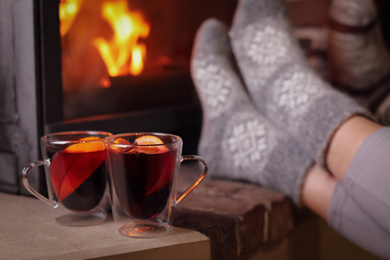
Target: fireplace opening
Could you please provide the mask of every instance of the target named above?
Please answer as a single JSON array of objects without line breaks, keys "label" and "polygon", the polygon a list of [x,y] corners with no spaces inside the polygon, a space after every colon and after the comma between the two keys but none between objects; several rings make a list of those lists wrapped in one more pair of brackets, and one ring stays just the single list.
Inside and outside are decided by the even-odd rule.
[{"label": "fireplace opening", "polygon": [[183,1],[175,0],[165,1],[151,0],[147,1],[135,0],[60,0],[58,7],[60,40],[61,48],[61,65],[63,100],[63,114],[64,120],[117,113],[190,105],[197,106],[199,102],[190,75],[189,66],[192,46],[197,28],[208,17],[218,17],[228,23],[231,18],[236,4],[234,0],[227,3],[220,0],[210,4],[206,1]]},{"label": "fireplace opening", "polygon": [[63,104],[64,120],[68,119],[116,113],[177,106],[188,104],[196,105],[198,101],[190,76],[189,65],[192,45],[196,29],[203,18],[202,12],[197,13],[191,6],[190,1],[172,1],[100,0],[61,0],[59,6],[61,45]]}]

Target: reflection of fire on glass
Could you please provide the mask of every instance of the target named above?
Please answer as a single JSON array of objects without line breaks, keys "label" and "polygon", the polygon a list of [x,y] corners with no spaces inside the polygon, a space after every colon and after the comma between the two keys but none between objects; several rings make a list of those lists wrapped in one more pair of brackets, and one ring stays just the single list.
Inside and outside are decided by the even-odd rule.
[{"label": "reflection of fire on glass", "polygon": [[[62,38],[63,52],[63,63],[64,85],[64,89],[76,87],[81,84],[83,88],[97,85],[108,88],[111,84],[109,77],[113,77],[127,75],[138,75],[142,72],[144,59],[146,55],[146,46],[140,40],[145,38],[149,35],[150,27],[140,12],[130,10],[126,0],[121,0],[113,1],[105,0],[93,1],[93,5],[85,5],[89,1],[77,0],[61,0],[59,11],[61,24],[60,33]],[[87,73],[94,73],[89,76]]]}]

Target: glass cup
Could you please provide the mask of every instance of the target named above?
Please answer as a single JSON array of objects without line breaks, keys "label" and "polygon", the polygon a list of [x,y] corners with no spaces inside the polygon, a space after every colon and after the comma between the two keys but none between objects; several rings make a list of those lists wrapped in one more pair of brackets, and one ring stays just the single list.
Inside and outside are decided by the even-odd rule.
[{"label": "glass cup", "polygon": [[[118,233],[126,237],[145,238],[160,236],[172,230],[172,224],[175,207],[201,182],[207,173],[208,167],[206,162],[201,157],[194,155],[182,155],[182,139],[176,135],[160,133],[126,133],[107,137],[104,141],[107,153],[106,160],[109,171],[109,177],[111,201],[111,205],[115,227]],[[198,160],[205,166],[199,177],[187,190],[177,197],[176,188],[176,182],[180,169],[181,162],[187,160]]]},{"label": "glass cup", "polygon": [[[85,226],[98,224],[103,222],[106,218],[109,207],[109,195],[107,171],[105,163],[105,158],[106,154],[103,139],[112,135],[112,133],[96,131],[78,131],[74,132],[66,132],[54,133],[46,135],[41,138],[41,145],[43,160],[27,164],[22,171],[22,178],[25,188],[33,195],[42,201],[55,208],[63,207],[68,212],[57,217],[56,221],[60,224],[68,226]],[[44,166],[48,193],[48,198],[37,191],[29,184],[28,177],[32,169],[37,166]]]}]

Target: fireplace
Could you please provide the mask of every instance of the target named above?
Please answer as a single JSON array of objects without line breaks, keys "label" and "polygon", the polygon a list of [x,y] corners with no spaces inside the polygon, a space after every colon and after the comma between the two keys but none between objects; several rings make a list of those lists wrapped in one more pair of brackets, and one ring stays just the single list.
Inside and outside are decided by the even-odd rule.
[{"label": "fireplace", "polygon": [[[51,100],[51,94],[46,95],[55,105],[58,115],[44,123],[46,132],[85,128],[91,128],[113,132],[144,131],[159,131],[176,133],[195,141],[199,132],[201,112],[197,95],[190,76],[189,67],[192,45],[196,31],[202,21],[211,16],[215,16],[227,22],[231,19],[236,4],[235,0],[227,1],[215,1],[211,4],[206,1],[188,1],[172,0],[163,2],[156,0],[147,1],[139,0],[75,0],[45,1],[37,1],[37,11],[40,17],[40,28],[43,36],[41,46],[56,46],[52,52],[43,47],[41,54],[43,67],[57,71],[46,73],[43,77],[55,75],[56,84],[43,86],[43,90],[62,94],[62,102]],[[187,148],[195,152],[196,147],[189,143]],[[64,13],[69,9],[73,10],[67,18]],[[48,112],[53,110],[47,107],[43,111]],[[59,89],[53,91],[53,86]]]},{"label": "fireplace", "polygon": [[[184,141],[183,153],[196,153],[201,126],[202,113],[198,98],[190,76],[189,65],[193,41],[197,29],[202,22],[209,17],[214,17],[229,23],[232,17],[237,0],[193,1],[169,0],[165,1],[151,0],[44,0],[24,1],[2,0],[0,4],[0,52],[5,54],[0,63],[0,81],[4,82],[0,96],[0,190],[8,192],[26,194],[19,181],[19,173],[26,163],[40,159],[39,137],[47,133],[74,130],[101,130],[115,133],[141,131],[152,131],[167,132],[180,135]],[[131,50],[118,49],[109,51],[108,57],[102,57],[104,46],[98,49],[98,42],[108,46],[115,37],[114,21],[110,21],[102,6],[115,3],[122,6],[121,11],[113,16],[122,16],[123,10],[138,19],[137,26],[143,26],[140,33],[125,43]],[[116,54],[121,52],[129,52],[131,56],[122,61],[123,67],[117,66],[112,74],[106,60],[120,60]],[[43,172],[30,175],[32,185],[41,192],[44,185]],[[73,12],[73,17],[63,19],[61,7],[66,11]],[[142,61],[141,65],[134,64],[137,59]]]}]

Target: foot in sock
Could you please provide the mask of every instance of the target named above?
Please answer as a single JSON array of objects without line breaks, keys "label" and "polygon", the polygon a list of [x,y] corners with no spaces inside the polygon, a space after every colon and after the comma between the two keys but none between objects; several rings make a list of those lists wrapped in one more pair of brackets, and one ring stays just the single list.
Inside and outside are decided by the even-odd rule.
[{"label": "foot in sock", "polygon": [[384,98],[388,97],[390,92],[390,56],[382,37],[378,12],[373,0],[335,0],[331,2],[329,10],[329,26],[327,55],[328,59],[330,79],[333,85],[349,94],[364,106],[368,108],[376,117],[377,121],[387,124],[390,122],[388,115],[390,108],[389,102],[384,102]]},{"label": "foot in sock", "polygon": [[368,115],[365,109],[357,105],[355,101],[335,90],[320,79],[307,65],[292,33],[285,15],[284,1],[278,0],[240,0],[233,22],[230,34],[234,54],[243,77],[255,105],[259,111],[264,111],[266,117],[279,127],[289,132],[305,150],[309,154],[321,165],[325,166],[325,156],[328,143],[336,128],[347,119],[356,114]]},{"label": "foot in sock", "polygon": [[208,161],[210,175],[253,182],[279,191],[288,195],[295,203],[299,204],[301,187],[306,172],[312,161],[297,144],[294,139],[285,134],[278,131],[258,112],[252,104],[236,71],[226,27],[216,20],[212,19],[205,22],[198,31],[192,57],[191,68],[192,76],[201,101],[203,112],[203,124],[201,138],[199,146],[199,154]]},{"label": "foot in sock", "polygon": [[365,92],[372,91],[385,78],[390,75],[390,57],[383,40],[376,8],[373,0],[333,0],[330,5],[329,12],[330,20],[329,24],[328,47],[328,60],[330,68],[330,75],[335,85],[339,85],[353,92]]}]

